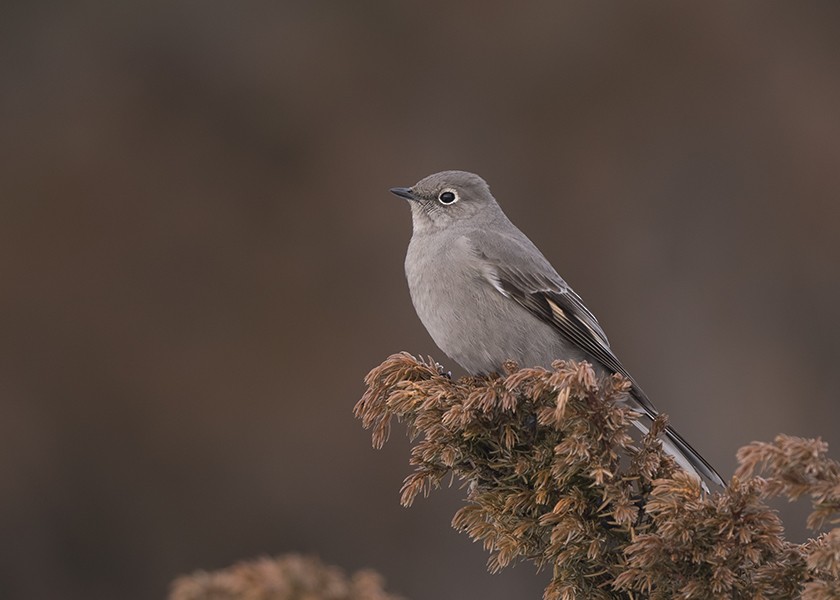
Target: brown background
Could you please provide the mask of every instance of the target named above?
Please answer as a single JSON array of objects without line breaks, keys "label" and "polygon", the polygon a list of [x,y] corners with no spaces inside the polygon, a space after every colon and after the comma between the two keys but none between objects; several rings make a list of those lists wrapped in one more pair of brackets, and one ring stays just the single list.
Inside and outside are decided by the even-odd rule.
[{"label": "brown background", "polygon": [[[447,524],[463,494],[457,487],[437,493],[408,510],[398,507],[398,489],[407,468],[407,445],[400,427],[384,450],[376,453],[351,413],[366,371],[397,350],[441,356],[413,313],[401,267],[411,227],[407,207],[386,190],[448,167],[484,174],[511,218],[529,234],[600,318],[620,357],[681,432],[728,477],[738,446],[782,432],[825,438],[839,456],[837,360],[840,355],[838,241],[840,227],[840,5],[836,2],[564,3],[178,2],[11,2],[4,5],[0,27],[0,594],[3,598],[160,599],[175,575],[263,554],[305,550],[348,568],[375,567],[410,598],[538,598],[546,576],[523,564],[495,577],[484,572],[485,553]],[[803,539],[802,513],[783,507],[791,536]]]}]

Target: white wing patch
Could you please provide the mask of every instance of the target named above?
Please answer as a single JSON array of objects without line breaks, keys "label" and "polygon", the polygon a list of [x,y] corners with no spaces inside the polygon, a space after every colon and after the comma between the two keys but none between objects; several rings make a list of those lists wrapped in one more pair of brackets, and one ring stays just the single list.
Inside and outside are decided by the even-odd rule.
[{"label": "white wing patch", "polygon": [[478,262],[478,268],[476,269],[484,279],[488,282],[500,293],[505,297],[510,298],[510,294],[503,288],[500,278],[496,269],[491,262],[487,260],[483,253],[479,252],[473,243],[465,236],[461,236],[456,240],[455,244],[466,251],[470,255],[474,258],[473,265]]},{"label": "white wing patch", "polygon": [[493,287],[506,297],[510,297],[509,293],[502,287],[500,279],[496,271],[488,265],[483,269],[483,273],[486,279],[490,282]]}]

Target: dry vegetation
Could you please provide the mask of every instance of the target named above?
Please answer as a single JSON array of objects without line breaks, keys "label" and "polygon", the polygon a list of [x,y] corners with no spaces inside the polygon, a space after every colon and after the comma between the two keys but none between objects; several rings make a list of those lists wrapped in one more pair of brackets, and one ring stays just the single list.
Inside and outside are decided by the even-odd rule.
[{"label": "dry vegetation", "polygon": [[580,598],[593,599],[677,598],[688,599],[793,599],[823,600],[840,598],[840,528],[832,530],[801,546],[785,540],[781,521],[765,501],[772,496],[810,496],[815,507],[807,523],[814,529],[837,522],[840,511],[840,467],[826,456],[827,445],[820,441],[780,436],[772,443],[754,443],[739,451],[740,469],[725,490],[709,496],[662,451],[658,437],[666,423],[661,418],[646,436],[636,441],[630,434],[634,413],[622,403],[629,385],[617,376],[598,380],[587,364],[557,362],[552,370],[507,368],[504,375],[453,381],[440,365],[404,354],[393,355],[366,376],[367,391],[354,410],[365,426],[372,429],[374,446],[381,447],[387,439],[393,417],[406,424],[411,437],[418,440],[409,460],[415,469],[402,486],[402,503],[409,506],[421,492],[424,496],[453,474],[466,484],[466,505],[453,516],[453,527],[482,542],[491,555],[489,566],[494,572],[515,560],[529,560],[554,572],[544,595],[547,600]]},{"label": "dry vegetation", "polygon": [[210,573],[200,572],[179,578],[173,583],[170,600],[401,600],[383,591],[383,579],[374,572],[366,570],[358,572],[349,577],[339,568],[322,564],[318,559],[291,554],[273,558],[264,558],[238,564],[227,569]]},{"label": "dry vegetation", "polygon": [[[482,542],[490,553],[489,568],[494,572],[519,559],[554,571],[544,599],[656,599],[840,600],[840,528],[834,528],[801,545],[786,541],[779,516],[765,504],[770,497],[810,498],[814,506],[807,525],[815,531],[840,522],[840,464],[828,458],[825,442],[779,435],[773,443],[753,443],[738,451],[739,469],[725,490],[707,495],[697,480],[680,470],[662,450],[658,439],[666,424],[661,416],[640,440],[631,435],[636,414],[622,402],[630,386],[618,376],[598,380],[587,363],[556,362],[553,370],[521,369],[510,363],[504,375],[452,379],[439,364],[403,353],[391,356],[367,375],[367,391],[354,410],[365,426],[372,429],[374,446],[380,449],[388,437],[392,418],[405,423],[415,443],[410,461],[415,471],[404,480],[401,503],[410,506],[419,494],[426,495],[453,474],[467,489],[466,505],[453,516],[453,527]],[[398,600],[384,591],[381,576],[364,570],[348,578],[341,570],[298,555],[244,562],[225,570],[182,577],[173,584],[170,600]]]}]

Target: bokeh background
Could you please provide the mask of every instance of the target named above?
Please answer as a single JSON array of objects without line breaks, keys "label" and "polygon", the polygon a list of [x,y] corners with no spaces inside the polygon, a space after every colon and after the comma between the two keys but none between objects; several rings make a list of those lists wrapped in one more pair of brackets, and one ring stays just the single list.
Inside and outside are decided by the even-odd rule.
[{"label": "bokeh background", "polygon": [[[728,477],[738,446],[779,433],[823,437],[840,457],[837,363],[840,356],[840,6],[837,2],[643,3],[581,2],[217,2],[136,0],[129,2],[12,2],[4,4],[0,42],[0,598],[129,599],[163,598],[173,577],[199,568],[214,569],[257,555],[303,550],[352,570],[369,565],[385,573],[391,588],[413,598],[539,598],[547,577],[526,565],[487,575],[484,551],[448,526],[464,494],[455,486],[403,510],[397,492],[407,471],[408,444],[400,427],[379,453],[351,414],[366,372],[394,351],[432,354],[460,373],[432,344],[412,310],[401,266],[410,231],[408,208],[386,190],[449,167],[482,173],[511,218],[526,231],[597,314],[619,355],[676,427]],[[803,508],[782,506],[791,537],[804,540]]]}]

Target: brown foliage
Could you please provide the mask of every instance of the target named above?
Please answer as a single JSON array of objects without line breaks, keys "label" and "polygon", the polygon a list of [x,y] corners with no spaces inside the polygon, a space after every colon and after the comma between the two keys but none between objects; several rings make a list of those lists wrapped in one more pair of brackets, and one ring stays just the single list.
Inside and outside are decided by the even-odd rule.
[{"label": "brown foliage", "polygon": [[792,500],[806,495],[811,497],[814,508],[807,521],[808,527],[812,529],[819,529],[827,522],[836,523],[840,520],[837,516],[840,512],[840,464],[825,457],[829,446],[820,439],[812,440],[783,435],[778,435],[773,443],[755,442],[742,448],[738,452],[739,468],[737,473],[739,477],[751,476],[761,465],[766,473],[764,478],[765,496],[786,496]]},{"label": "brown foliage", "polygon": [[[354,410],[366,428],[372,428],[374,446],[380,448],[387,439],[392,417],[406,423],[411,439],[418,439],[409,459],[414,470],[402,487],[402,503],[409,506],[420,493],[426,495],[448,475],[455,475],[467,484],[467,503],[453,517],[453,527],[480,541],[491,554],[489,568],[495,571],[515,560],[528,560],[553,569],[553,577],[543,596],[548,600],[580,598],[786,599],[802,597],[811,600],[839,598],[840,535],[837,529],[802,546],[785,541],[779,516],[763,502],[772,495],[812,496],[815,508],[808,525],[817,527],[837,515],[840,486],[839,464],[827,458],[823,442],[779,436],[774,444],[751,444],[739,453],[741,468],[726,490],[713,495],[704,494],[698,481],[680,470],[662,450],[658,438],[666,423],[660,417],[647,435],[636,441],[629,433],[635,414],[622,402],[629,385],[619,377],[597,379],[587,363],[557,362],[552,370],[506,368],[505,375],[452,380],[437,363],[401,353],[390,357],[366,376],[367,391]],[[767,479],[752,474],[765,464]]]},{"label": "brown foliage", "polygon": [[223,570],[209,573],[201,571],[177,579],[172,586],[170,600],[401,600],[396,596],[386,593],[383,589],[383,580],[377,573],[367,570],[359,571],[348,578],[340,568],[325,565],[316,558],[290,554],[274,558],[263,558],[238,564]]}]

